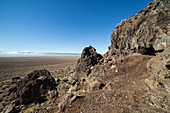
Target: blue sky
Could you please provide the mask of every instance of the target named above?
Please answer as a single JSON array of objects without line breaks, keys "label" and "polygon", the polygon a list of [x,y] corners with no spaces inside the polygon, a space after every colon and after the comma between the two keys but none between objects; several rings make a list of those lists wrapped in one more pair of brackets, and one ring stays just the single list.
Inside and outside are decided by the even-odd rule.
[{"label": "blue sky", "polygon": [[110,44],[110,36],[115,26],[123,20],[135,14],[142,9],[147,6],[148,3],[153,0],[0,0],[0,53],[5,52],[12,53],[19,52],[33,52],[40,53],[44,52],[69,53],[81,53],[82,49],[87,46],[91,45],[95,47],[99,53],[104,53],[107,51]]}]

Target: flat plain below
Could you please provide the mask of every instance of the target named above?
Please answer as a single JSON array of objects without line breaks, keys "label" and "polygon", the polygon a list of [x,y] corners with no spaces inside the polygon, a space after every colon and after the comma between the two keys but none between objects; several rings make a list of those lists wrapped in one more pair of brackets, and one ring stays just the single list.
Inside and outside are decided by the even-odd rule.
[{"label": "flat plain below", "polygon": [[11,78],[19,76],[21,77],[35,70],[45,69],[51,72],[54,72],[61,69],[67,69],[69,67],[74,68],[77,62],[78,58],[80,58],[80,56],[56,56],[54,57],[0,57],[0,81],[11,79]]}]

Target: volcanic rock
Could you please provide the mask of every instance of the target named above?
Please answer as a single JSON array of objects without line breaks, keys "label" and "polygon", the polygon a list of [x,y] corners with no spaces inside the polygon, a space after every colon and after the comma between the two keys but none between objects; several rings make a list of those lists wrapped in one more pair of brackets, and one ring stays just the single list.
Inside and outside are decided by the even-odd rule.
[{"label": "volcanic rock", "polygon": [[110,82],[106,84],[106,85],[103,89],[106,91],[111,91],[115,90],[115,87],[113,82]]},{"label": "volcanic rock", "polygon": [[[165,50],[165,51],[155,57],[150,60],[147,64],[148,73],[154,77],[157,82],[161,82],[161,84],[167,85],[164,87],[168,87],[168,85],[170,89],[170,84],[168,79],[170,78],[170,71],[168,67],[169,64],[168,64],[170,61],[170,47],[166,49]],[[167,91],[169,91],[168,88]]]},{"label": "volcanic rock", "polygon": [[21,104],[25,104],[26,105],[33,102],[39,103],[43,102],[47,99],[47,95],[49,91],[56,90],[55,86],[56,86],[55,80],[54,79],[51,75],[47,70],[37,70],[33,71],[33,72],[29,74],[18,82],[15,84],[17,84],[16,88],[17,86],[17,90],[16,92],[18,99],[19,100]]},{"label": "volcanic rock", "polygon": [[170,1],[168,0],[156,0],[148,4],[148,6],[143,9],[136,14],[123,21],[114,28],[116,29],[112,32],[111,39],[111,46],[109,46],[109,51],[104,55],[107,59],[113,56],[125,56],[134,53],[138,53],[146,55],[153,55],[157,52],[161,52],[162,51],[169,45],[170,33]]},{"label": "volcanic rock", "polygon": [[62,97],[61,96],[61,100],[58,104],[58,108],[59,108],[58,112],[64,112],[65,106],[68,104],[70,104],[76,101],[77,99],[82,98],[84,97],[80,95],[75,93],[69,93],[67,94]]},{"label": "volcanic rock", "polygon": [[10,105],[9,105],[4,109],[3,113],[17,113],[18,112],[16,108],[14,106]]},{"label": "volcanic rock", "polygon": [[89,84],[90,90],[92,91],[102,89],[105,85],[105,84],[100,82],[99,80],[96,80],[90,83]]},{"label": "volcanic rock", "polygon": [[148,73],[151,75],[150,78],[146,79],[146,83],[152,90],[152,91],[148,93],[148,95],[149,103],[153,106],[158,108],[164,110],[170,109],[167,105],[169,105],[170,104],[169,102],[170,94],[169,96],[170,90],[170,81],[169,83],[170,77],[170,71],[167,67],[168,64],[170,60],[170,47],[166,49],[164,49],[166,50],[157,56],[152,58],[147,64]]},{"label": "volcanic rock", "polygon": [[95,65],[101,62],[99,61],[103,58],[102,55],[98,54],[96,51],[96,49],[91,46],[84,48],[82,52],[81,57],[78,61],[76,68],[76,74],[78,77],[85,76],[89,75],[91,71],[90,68]]}]

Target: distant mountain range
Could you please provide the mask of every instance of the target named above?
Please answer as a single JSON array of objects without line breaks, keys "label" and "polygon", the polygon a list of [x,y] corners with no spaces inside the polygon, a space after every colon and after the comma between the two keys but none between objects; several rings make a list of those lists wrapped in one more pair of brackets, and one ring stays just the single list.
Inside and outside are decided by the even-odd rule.
[{"label": "distant mountain range", "polygon": [[82,54],[80,53],[61,53],[49,52],[45,53],[47,52],[31,52],[27,51],[21,52],[11,51],[13,52],[0,51],[0,57],[25,57],[30,56],[28,57],[37,56],[79,56]]}]

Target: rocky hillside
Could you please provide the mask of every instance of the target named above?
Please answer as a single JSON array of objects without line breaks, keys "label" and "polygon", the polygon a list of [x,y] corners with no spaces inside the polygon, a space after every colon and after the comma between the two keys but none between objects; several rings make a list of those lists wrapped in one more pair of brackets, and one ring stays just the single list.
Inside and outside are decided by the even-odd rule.
[{"label": "rocky hillside", "polygon": [[15,113],[19,112],[30,113],[34,112],[45,113],[55,113],[53,112],[62,113],[62,112],[69,113],[123,113],[168,113],[170,110],[170,48],[170,0],[156,0],[152,2],[145,8],[133,16],[123,21],[116,26],[111,36],[111,41],[112,43],[107,53],[103,56],[97,53],[95,48],[91,46],[85,48],[82,52],[81,57],[78,61],[75,69],[68,68],[67,70],[62,70],[52,73],[46,70],[37,70],[27,75],[23,78],[16,77],[11,80],[5,81],[0,83],[1,88],[0,93],[1,100],[0,107],[0,111],[4,113]]},{"label": "rocky hillside", "polygon": [[156,0],[148,4],[148,6],[143,9],[136,14],[129,18],[125,20],[122,20],[122,22],[116,26],[111,36],[111,46],[109,46],[109,50],[105,55],[105,57],[109,58],[116,55],[117,56],[123,56],[128,55],[134,53],[140,53],[146,55],[153,55],[157,52],[162,51],[168,46],[169,46],[170,38],[170,4],[169,6],[170,2],[169,0]]}]

